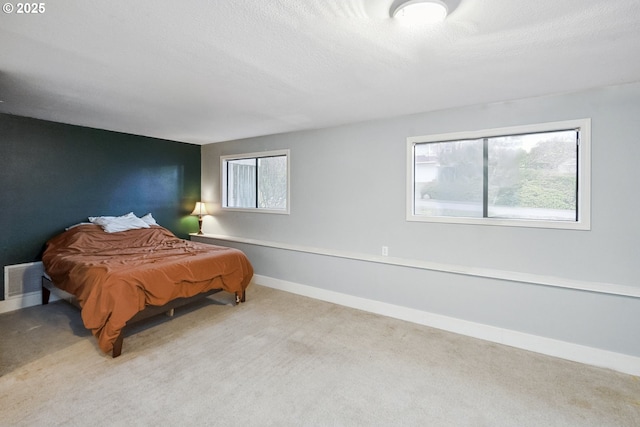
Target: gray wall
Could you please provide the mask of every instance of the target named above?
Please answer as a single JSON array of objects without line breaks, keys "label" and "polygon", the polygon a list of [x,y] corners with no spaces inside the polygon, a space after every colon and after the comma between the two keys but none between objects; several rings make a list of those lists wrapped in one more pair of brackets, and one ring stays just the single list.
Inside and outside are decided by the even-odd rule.
[{"label": "gray wall", "polygon": [[[261,137],[204,146],[202,152],[202,197],[212,207],[219,206],[219,155],[289,148],[291,152],[291,215],[220,212],[205,220],[205,232],[379,256],[382,244],[388,246],[392,257],[449,264],[464,268],[486,268],[494,271],[523,273],[579,283],[598,282],[640,289],[640,260],[637,247],[640,231],[636,218],[640,210],[637,184],[640,180],[640,83],[576,93],[461,108],[310,131]],[[405,218],[406,138],[411,136],[475,130],[584,118],[592,118],[592,230],[584,231],[406,222]],[[467,320],[640,357],[640,302],[638,298],[365,262],[269,248],[242,245],[252,258],[258,274]]]}]

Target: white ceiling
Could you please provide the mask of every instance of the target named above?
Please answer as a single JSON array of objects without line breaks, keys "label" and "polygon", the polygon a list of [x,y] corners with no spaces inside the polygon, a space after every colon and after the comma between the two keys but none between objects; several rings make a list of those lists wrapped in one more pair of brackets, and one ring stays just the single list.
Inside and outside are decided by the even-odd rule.
[{"label": "white ceiling", "polygon": [[178,1],[154,0],[59,0],[46,2],[44,14],[0,13],[0,112],[197,144],[335,125],[461,106],[531,97],[640,80],[640,0],[448,0],[451,12],[445,22],[433,28],[407,27],[388,16],[393,0],[204,0]]}]

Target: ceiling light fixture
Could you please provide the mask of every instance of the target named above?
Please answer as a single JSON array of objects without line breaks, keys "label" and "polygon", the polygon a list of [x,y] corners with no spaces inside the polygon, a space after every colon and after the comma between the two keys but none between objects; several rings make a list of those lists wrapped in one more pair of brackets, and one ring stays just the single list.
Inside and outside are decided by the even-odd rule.
[{"label": "ceiling light fixture", "polygon": [[400,2],[392,9],[391,13],[392,17],[400,19],[400,20],[418,24],[432,24],[444,21],[448,13],[448,7],[443,1],[437,0],[407,0],[409,1]]}]

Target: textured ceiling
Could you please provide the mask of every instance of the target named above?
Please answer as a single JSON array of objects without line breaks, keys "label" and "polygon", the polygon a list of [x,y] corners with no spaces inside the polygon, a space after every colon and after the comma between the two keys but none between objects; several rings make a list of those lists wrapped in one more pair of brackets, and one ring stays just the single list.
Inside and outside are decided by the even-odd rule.
[{"label": "textured ceiling", "polygon": [[193,0],[186,2],[155,0],[62,0],[46,2],[44,14],[0,13],[0,112],[198,144],[333,125],[462,106],[530,97],[640,80],[640,0],[448,0],[451,13],[444,23],[432,28],[407,27],[388,16],[394,0]]}]

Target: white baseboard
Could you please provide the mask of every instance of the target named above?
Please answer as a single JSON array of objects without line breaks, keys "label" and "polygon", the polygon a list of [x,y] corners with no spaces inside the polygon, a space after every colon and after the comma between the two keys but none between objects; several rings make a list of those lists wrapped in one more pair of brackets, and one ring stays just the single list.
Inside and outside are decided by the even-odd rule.
[{"label": "white baseboard", "polygon": [[42,296],[41,292],[34,292],[26,294],[17,297],[9,298],[0,302],[0,313],[9,312],[28,307],[41,304],[42,302]]},{"label": "white baseboard", "polygon": [[[0,302],[0,314],[42,304],[42,292],[41,291],[37,292],[33,292],[16,297],[7,299]],[[52,293],[49,298],[49,302],[53,302],[62,299]]]},{"label": "white baseboard", "polygon": [[[253,280],[256,284],[381,315],[485,340],[576,362],[610,369],[631,375],[640,376],[640,358],[633,356],[515,331],[459,319],[363,298],[261,275],[255,275]],[[41,292],[34,292],[0,302],[0,313],[3,313],[41,304]],[[61,299],[53,293],[49,296],[51,302]]]},{"label": "white baseboard", "polygon": [[613,370],[631,375],[640,376],[640,358],[633,356],[515,331],[413,309],[340,293],[319,288],[260,275],[254,275],[254,283],[264,286],[337,304],[381,315],[485,340],[568,360]]}]

